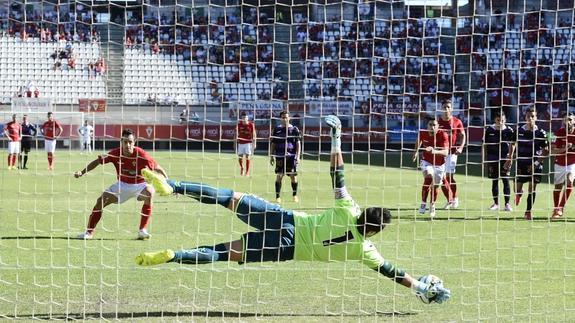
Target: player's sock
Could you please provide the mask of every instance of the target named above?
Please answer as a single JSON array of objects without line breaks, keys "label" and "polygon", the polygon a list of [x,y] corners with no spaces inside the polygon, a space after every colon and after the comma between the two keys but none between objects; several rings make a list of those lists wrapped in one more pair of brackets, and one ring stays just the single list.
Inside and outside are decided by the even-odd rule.
[{"label": "player's sock", "polygon": [[23,168],[26,168],[27,166],[28,159],[28,155],[24,155],[23,160]]},{"label": "player's sock", "polygon": [[202,246],[194,249],[188,250],[181,250],[175,251],[175,257],[169,262],[175,262],[185,264],[204,264],[213,262],[218,261],[227,261],[229,258],[229,253],[224,244],[219,244],[214,246]]},{"label": "player's sock", "polygon": [[344,171],[344,167],[345,166],[341,165],[339,166],[330,168],[330,173],[332,181],[332,187],[335,188],[341,188],[345,186]]},{"label": "player's sock", "polygon": [[502,178],[503,186],[503,190],[505,202],[506,204],[510,203],[510,198],[511,192],[509,180],[508,178]]},{"label": "player's sock", "polygon": [[427,199],[429,194],[430,186],[432,183],[432,178],[430,177],[425,177],[424,180],[424,182],[422,186],[422,203],[426,203]]},{"label": "player's sock", "polygon": [[227,189],[221,189],[215,188],[206,184],[190,182],[180,182],[169,180],[166,182],[173,187],[175,193],[187,195],[203,203],[210,204],[219,204],[227,208],[230,202],[233,197],[233,190]]},{"label": "player's sock", "polygon": [[555,189],[553,192],[553,202],[554,208],[559,208],[561,201],[562,203],[561,196],[562,189]]},{"label": "player's sock", "polygon": [[102,210],[93,209],[93,210],[89,218],[87,228],[87,232],[92,233],[93,233],[97,225],[101,218],[102,214]]},{"label": "player's sock", "polygon": [[7,157],[7,161],[8,167],[9,167],[13,166],[11,164],[11,159],[12,155],[10,153]]},{"label": "player's sock", "polygon": [[144,203],[141,209],[141,216],[140,221],[139,230],[146,229],[149,223],[152,213],[152,206]]},{"label": "player's sock", "polygon": [[454,174],[450,175],[450,181],[449,179],[450,184],[450,188],[453,200],[457,198],[457,187],[456,182],[453,175]]},{"label": "player's sock", "polygon": [[247,159],[246,162],[245,174],[248,175],[250,171],[251,161],[250,159]]},{"label": "player's sock", "polygon": [[297,196],[298,188],[298,182],[291,182],[292,191],[292,195],[295,196]]},{"label": "player's sock", "polygon": [[431,192],[431,205],[432,205],[436,202],[439,190],[438,186],[436,185],[432,185]]},{"label": "player's sock", "polygon": [[53,163],[54,157],[52,153],[48,153],[47,156],[48,162],[50,169],[53,165]]},{"label": "player's sock", "polygon": [[573,188],[572,184],[567,184],[565,191],[561,200],[561,202],[560,207],[564,207],[570,196],[572,194]]},{"label": "player's sock", "polygon": [[281,182],[275,182],[275,188],[276,198],[279,198],[280,196],[280,195],[282,184]]},{"label": "player's sock", "polygon": [[499,190],[498,179],[493,179],[492,182],[492,195],[494,202],[494,204],[498,205],[499,204],[498,201]]},{"label": "player's sock", "polygon": [[22,155],[20,155],[22,154],[18,155],[18,166],[19,168],[23,168],[22,159]]},{"label": "player's sock", "polygon": [[532,207],[535,201],[536,196],[536,192],[534,191],[532,192],[530,192],[527,197],[527,211],[531,211],[532,209]]},{"label": "player's sock", "polygon": [[448,177],[444,177],[442,181],[442,184],[441,189],[448,202],[452,202],[453,198]]}]

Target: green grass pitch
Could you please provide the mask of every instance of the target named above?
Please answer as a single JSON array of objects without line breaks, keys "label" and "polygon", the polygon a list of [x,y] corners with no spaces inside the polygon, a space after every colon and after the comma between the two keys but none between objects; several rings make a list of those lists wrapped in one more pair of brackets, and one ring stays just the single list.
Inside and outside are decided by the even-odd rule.
[{"label": "green grass pitch", "polygon": [[[458,210],[438,211],[437,220],[416,214],[420,198],[421,175],[407,159],[398,167],[398,156],[391,156],[384,168],[382,160],[349,160],[346,166],[346,184],[359,205],[383,205],[393,210],[393,224],[372,239],[384,257],[416,276],[431,273],[442,277],[454,296],[447,304],[422,305],[408,290],[356,263],[318,263],[294,262],[239,265],[230,263],[196,266],[165,265],[142,269],[134,264],[135,255],[143,251],[196,246],[235,239],[248,228],[223,207],[202,204],[185,197],[156,197],[151,227],[152,240],[135,241],[141,204],[133,201],[106,208],[93,241],[70,240],[83,230],[92,206],[100,192],[116,180],[112,165],[97,168],[84,178],[76,179],[71,175],[95,156],[80,155],[77,151],[57,151],[56,171],[49,173],[43,152],[33,152],[28,171],[8,171],[3,164],[0,173],[0,319],[95,319],[157,321],[225,320],[310,322],[339,321],[575,321],[575,233],[573,200],[569,202],[564,222],[550,222],[551,186],[545,183],[539,187],[534,222],[527,222],[522,219],[525,201],[512,213],[486,211],[491,203],[489,180],[472,175],[461,165],[457,176],[462,207]],[[251,178],[240,177],[236,159],[233,154],[190,152],[153,152],[155,157],[174,179],[194,180],[254,193],[273,200],[273,170],[264,156],[256,156]],[[330,206],[333,200],[329,182],[329,163],[310,157],[301,163],[300,190],[301,203],[291,203],[289,180],[284,178],[283,193],[285,207],[313,212]],[[438,205],[445,202],[441,195]]]}]

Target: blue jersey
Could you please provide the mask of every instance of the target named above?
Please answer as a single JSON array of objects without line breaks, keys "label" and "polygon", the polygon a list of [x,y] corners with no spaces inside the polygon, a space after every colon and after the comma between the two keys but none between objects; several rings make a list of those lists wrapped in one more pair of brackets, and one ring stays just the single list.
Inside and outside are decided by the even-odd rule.
[{"label": "blue jersey", "polygon": [[273,130],[271,138],[271,142],[276,145],[275,146],[274,156],[278,157],[295,156],[297,152],[296,150],[297,144],[301,138],[301,134],[298,128],[290,124],[287,128],[282,125],[276,126]]},{"label": "blue jersey", "polygon": [[537,125],[534,130],[528,130],[525,125],[518,129],[517,134],[517,158],[518,164],[524,164],[539,163],[545,152],[548,148],[548,144],[546,131],[537,127]]},{"label": "blue jersey", "polygon": [[502,159],[506,159],[509,153],[511,145],[516,141],[515,131],[510,127],[507,126],[503,129],[497,129],[495,125],[491,125],[485,128],[484,142],[485,152],[486,152],[485,159],[487,161],[498,161]]},{"label": "blue jersey", "polygon": [[25,123],[27,124],[22,123],[21,125],[22,137],[25,138],[35,137],[37,133],[37,130],[35,125],[31,123]]}]

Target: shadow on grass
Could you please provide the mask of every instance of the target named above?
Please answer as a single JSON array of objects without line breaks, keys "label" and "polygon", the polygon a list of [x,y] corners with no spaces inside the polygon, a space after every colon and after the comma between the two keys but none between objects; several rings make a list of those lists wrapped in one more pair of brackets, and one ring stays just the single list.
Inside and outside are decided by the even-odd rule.
[{"label": "shadow on grass", "polygon": [[40,240],[65,240],[88,241],[97,241],[101,240],[108,241],[116,241],[120,240],[125,241],[139,241],[136,239],[128,239],[106,238],[96,238],[89,240],[78,239],[78,238],[67,236],[3,236],[5,237],[0,237],[0,240],[35,240],[33,239]]},{"label": "shadow on grass", "polygon": [[247,318],[252,317],[257,318],[288,317],[344,317],[359,318],[364,317],[366,318],[375,316],[382,317],[411,316],[419,314],[415,312],[378,312],[371,314],[333,314],[303,313],[265,313],[235,312],[205,311],[198,311],[176,312],[163,311],[161,312],[146,312],[126,313],[122,312],[96,313],[76,313],[60,314],[56,313],[48,314],[36,314],[12,316],[6,315],[0,315],[0,318],[11,319],[57,320],[73,320],[96,319],[123,319],[146,318],[188,317],[225,318]]}]

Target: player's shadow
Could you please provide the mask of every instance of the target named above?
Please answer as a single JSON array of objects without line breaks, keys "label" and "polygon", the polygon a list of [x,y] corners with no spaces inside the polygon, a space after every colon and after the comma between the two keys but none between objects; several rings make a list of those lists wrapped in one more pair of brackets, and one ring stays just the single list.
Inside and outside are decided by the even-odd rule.
[{"label": "player's shadow", "polygon": [[4,315],[0,315],[0,318],[11,319],[57,320],[75,320],[98,319],[124,319],[147,318],[164,318],[175,317],[180,318],[187,317],[192,318],[196,317],[213,318],[242,318],[255,317],[266,318],[281,317],[285,318],[294,317],[342,317],[353,318],[386,317],[398,317],[418,315],[414,312],[378,312],[371,314],[348,314],[350,313],[334,314],[304,313],[261,313],[214,311],[190,311],[178,312],[162,311],[160,312],[117,312],[99,313],[95,312],[91,313],[66,313],[36,314],[12,316]]},{"label": "player's shadow", "polygon": [[[0,240],[69,240],[84,241],[84,240],[76,238],[77,237],[63,236],[3,236],[5,237],[0,237]],[[93,239],[88,241],[94,241],[103,240],[107,241],[124,240],[137,240],[135,239],[119,239],[113,238],[115,239],[109,238],[95,238]]]}]

